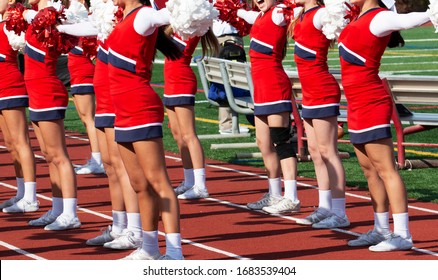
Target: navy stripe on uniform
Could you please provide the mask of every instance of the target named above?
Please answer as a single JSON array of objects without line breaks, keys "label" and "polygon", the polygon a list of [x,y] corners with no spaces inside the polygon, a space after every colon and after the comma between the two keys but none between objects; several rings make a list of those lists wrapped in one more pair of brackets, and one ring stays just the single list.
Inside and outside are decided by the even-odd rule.
[{"label": "navy stripe on uniform", "polygon": [[250,42],[250,49],[251,49],[257,52],[265,54],[270,55],[273,53],[273,47],[271,46],[264,45],[263,43],[254,39],[253,38]]},{"label": "navy stripe on uniform", "polygon": [[57,109],[41,111],[33,111],[29,108],[29,117],[31,121],[49,121],[53,120],[64,119],[65,117],[65,113],[66,109],[58,109],[57,107]]},{"label": "navy stripe on uniform", "polygon": [[95,116],[95,127],[98,128],[112,128],[114,127],[115,117],[116,116]]},{"label": "navy stripe on uniform", "polygon": [[81,85],[77,86],[73,85],[71,87],[71,93],[72,95],[79,94],[85,94],[94,93],[94,89],[93,85]]},{"label": "navy stripe on uniform", "polygon": [[115,128],[115,141],[118,142],[134,142],[149,139],[158,138],[162,138],[163,136],[162,125],[158,126],[153,126],[143,127],[135,129],[129,130],[122,130]]},{"label": "navy stripe on uniform", "polygon": [[163,98],[163,102],[164,106],[168,107],[179,106],[187,105],[194,106],[195,104],[195,97],[193,96],[185,96],[171,97],[171,98],[164,96]]},{"label": "navy stripe on uniform", "polygon": [[299,57],[306,60],[315,60],[316,58],[316,53],[312,53],[311,51],[307,50],[300,45],[296,43],[295,42],[294,53],[295,54]]},{"label": "navy stripe on uniform", "polygon": [[136,73],[136,69],[135,71],[136,66],[135,64],[120,57],[116,55],[113,51],[109,51],[108,58],[108,63],[117,68],[122,69],[128,71],[132,73]]},{"label": "navy stripe on uniform", "polygon": [[333,105],[335,106],[331,106],[320,108],[302,108],[302,117],[308,119],[318,119],[331,117],[340,115],[339,106],[340,105]]},{"label": "navy stripe on uniform", "polygon": [[261,105],[254,104],[254,115],[268,115],[285,112],[292,112],[292,105],[290,101],[289,102],[285,102],[277,103],[273,104]]},{"label": "navy stripe on uniform", "polygon": [[83,54],[83,50],[80,48],[76,46],[69,52],[76,55],[81,55]]},{"label": "navy stripe on uniform", "polygon": [[25,49],[24,51],[27,56],[37,61],[44,63],[45,59],[45,53],[43,52],[39,52],[32,47],[28,44],[26,44]]},{"label": "navy stripe on uniform", "polygon": [[9,109],[20,107],[28,107],[28,97],[26,96],[22,96],[18,97],[4,98],[0,99],[0,110]]},{"label": "navy stripe on uniform", "polygon": [[339,55],[347,62],[352,64],[361,66],[365,66],[365,59],[364,59],[360,56],[348,50],[343,44],[339,44]]},{"label": "navy stripe on uniform", "polygon": [[350,142],[353,144],[362,144],[370,142],[381,139],[390,138],[392,137],[391,131],[389,126],[387,127],[381,127],[371,130],[359,133],[356,133],[349,130]]},{"label": "navy stripe on uniform", "polygon": [[172,42],[178,47],[181,52],[183,52],[184,51],[187,44],[183,41],[178,39],[179,38],[173,37],[172,38]]},{"label": "navy stripe on uniform", "polygon": [[103,63],[108,64],[108,55],[103,49],[99,48],[98,51],[97,55],[97,59],[98,59],[103,62]]},{"label": "navy stripe on uniform", "polygon": [[6,60],[6,56],[2,54],[0,54],[0,62],[4,62]]}]

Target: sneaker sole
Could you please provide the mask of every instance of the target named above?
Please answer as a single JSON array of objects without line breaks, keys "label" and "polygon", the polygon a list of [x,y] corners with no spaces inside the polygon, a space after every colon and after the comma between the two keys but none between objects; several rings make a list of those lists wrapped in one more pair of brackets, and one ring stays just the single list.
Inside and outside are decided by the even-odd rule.
[{"label": "sneaker sole", "polygon": [[47,228],[47,225],[44,229],[44,230],[49,231],[60,231],[64,230],[77,229],[81,227],[81,224],[75,224],[75,225],[64,228],[57,228],[55,229]]},{"label": "sneaker sole", "polygon": [[318,223],[312,224],[312,227],[316,229],[329,229],[338,228],[342,228],[350,226],[350,225],[349,221],[348,223],[343,224],[331,227],[326,226],[318,225]]}]

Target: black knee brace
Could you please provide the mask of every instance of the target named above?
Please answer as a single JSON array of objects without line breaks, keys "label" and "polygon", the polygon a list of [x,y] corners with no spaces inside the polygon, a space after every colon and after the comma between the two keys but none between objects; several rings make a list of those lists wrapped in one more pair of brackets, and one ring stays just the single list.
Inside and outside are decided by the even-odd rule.
[{"label": "black knee brace", "polygon": [[273,127],[269,128],[270,130],[270,136],[275,148],[280,160],[292,157],[297,157],[297,142],[293,132],[291,129],[291,126],[285,128],[281,127]]}]

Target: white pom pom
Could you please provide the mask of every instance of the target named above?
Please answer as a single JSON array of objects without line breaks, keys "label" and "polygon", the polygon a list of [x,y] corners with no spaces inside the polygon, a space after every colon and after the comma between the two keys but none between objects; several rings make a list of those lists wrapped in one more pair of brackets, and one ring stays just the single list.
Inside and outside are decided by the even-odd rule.
[{"label": "white pom pom", "polygon": [[170,24],[175,32],[184,40],[198,36],[203,36],[213,24],[213,20],[218,17],[219,13],[210,1],[202,0],[170,0],[165,4],[171,15]]},{"label": "white pom pom", "polygon": [[8,39],[9,43],[13,50],[19,51],[22,52],[24,51],[25,43],[25,33],[23,32],[20,33],[20,35],[15,34],[15,32],[13,31],[9,31],[5,28],[4,27],[4,31]]},{"label": "white pom pom", "polygon": [[61,2],[62,1],[55,1],[57,0],[51,1],[50,0],[47,2],[47,6],[50,7],[50,6],[55,8],[58,12],[62,10],[61,9],[63,8],[63,6]]},{"label": "white pom pom", "polygon": [[436,30],[435,32],[438,33],[438,1],[434,0],[433,1],[431,0],[430,2],[429,9],[429,13],[430,19]]},{"label": "white pom pom", "polygon": [[105,3],[101,0],[91,0],[90,10],[91,14],[90,19],[94,25],[99,31],[97,38],[103,42],[107,38],[114,28],[115,24],[114,19],[114,14],[117,9],[117,6],[114,6],[113,1],[109,0]]},{"label": "white pom pom", "polygon": [[76,0],[72,0],[70,4],[69,8],[64,10],[65,12],[66,18],[65,23],[72,24],[87,21],[88,19],[88,12],[85,6],[81,3],[80,3]]},{"label": "white pom pom", "polygon": [[327,16],[322,19],[323,28],[322,29],[323,32],[329,40],[334,40],[338,38],[341,32],[345,27],[348,23],[348,20],[343,17],[346,15],[347,9],[345,2],[351,4],[349,0],[344,1],[336,0],[324,0]]}]

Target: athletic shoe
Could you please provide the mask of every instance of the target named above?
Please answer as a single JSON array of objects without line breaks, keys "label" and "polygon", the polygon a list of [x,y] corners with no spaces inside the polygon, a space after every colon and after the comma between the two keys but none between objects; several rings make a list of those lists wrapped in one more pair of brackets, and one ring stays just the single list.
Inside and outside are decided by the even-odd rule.
[{"label": "athletic shoe", "polygon": [[15,196],[7,200],[0,204],[0,209],[3,209],[13,205],[14,204],[20,200],[18,197]]},{"label": "athletic shoe", "polygon": [[370,230],[366,233],[362,234],[356,239],[348,241],[348,246],[355,247],[366,246],[375,245],[385,240],[385,236],[373,230]]},{"label": "athletic shoe", "polygon": [[120,259],[121,260],[157,260],[161,258],[161,254],[159,252],[155,255],[151,256],[147,255],[141,247],[140,247],[125,257]]},{"label": "athletic shoe", "polygon": [[117,234],[112,232],[112,228],[110,224],[106,229],[104,228],[101,229],[102,234],[96,237],[89,239],[86,241],[86,245],[95,246],[101,246],[108,242],[112,241],[120,235]]},{"label": "athletic shoe", "polygon": [[157,260],[184,260],[184,258],[182,255],[181,258],[178,258],[176,259],[168,255],[163,255]]},{"label": "athletic shoe", "polygon": [[291,199],[283,197],[282,199],[275,204],[274,204],[270,206],[263,207],[262,210],[268,213],[275,214],[277,214],[289,212],[299,212],[300,210],[300,201],[298,200],[293,202]]},{"label": "athletic shoe", "polygon": [[265,193],[261,199],[255,202],[249,203],[247,205],[248,208],[254,210],[261,210],[264,208],[262,207],[267,207],[275,204],[279,202],[282,198],[282,197],[271,196],[269,193]]},{"label": "athletic shoe", "polygon": [[94,161],[95,160],[89,159],[86,164],[79,167],[75,168],[75,173],[79,175],[96,174],[104,174],[105,172],[103,165],[104,164],[99,164]]},{"label": "athletic shoe", "polygon": [[54,222],[45,226],[43,230],[52,230],[57,231],[80,228],[81,224],[81,223],[77,217],[73,217],[63,214],[59,215]]},{"label": "athletic shoe", "polygon": [[413,242],[411,237],[405,239],[400,236],[395,234],[390,234],[387,238],[376,245],[368,247],[370,251],[379,252],[399,251],[406,250],[410,250],[413,246]]},{"label": "athletic shoe", "polygon": [[[240,134],[249,133],[249,129],[247,127],[243,126],[239,126],[239,132]],[[220,130],[219,131],[220,134],[222,135],[226,135],[234,133],[233,132],[231,127],[230,129]]]},{"label": "athletic shoe", "polygon": [[333,213],[323,208],[317,208],[314,212],[305,218],[301,219],[299,219],[295,222],[298,224],[305,225],[311,225],[319,222],[333,215]]},{"label": "athletic shoe", "polygon": [[205,198],[209,197],[209,193],[208,193],[207,189],[202,189],[196,186],[193,186],[185,192],[184,193],[177,196],[178,199],[182,199],[186,200],[197,199]]},{"label": "athletic shoe", "polygon": [[37,219],[31,220],[29,221],[29,225],[32,226],[44,226],[48,225],[52,223],[56,220],[58,216],[52,215],[52,210],[47,211],[44,215]]},{"label": "athletic shoe", "polygon": [[329,217],[317,223],[312,224],[313,229],[314,228],[321,229],[326,229],[337,228],[346,227],[350,225],[350,223],[347,216],[345,214],[344,217],[340,217],[334,214]]},{"label": "athletic shoe", "polygon": [[142,243],[142,238],[140,237],[135,237],[133,232],[126,229],[119,235],[119,236],[112,241],[103,244],[103,247],[111,249],[122,250],[131,249],[135,249],[140,247]]},{"label": "athletic shoe", "polygon": [[175,193],[177,196],[181,194],[182,194],[194,186],[186,186],[184,181],[182,182],[181,182],[179,186],[174,189]]},{"label": "athletic shoe", "polygon": [[30,202],[24,199],[24,198],[22,199],[21,199],[14,204],[8,207],[2,209],[4,210],[1,210],[5,213],[14,213],[33,212],[38,211],[39,207],[39,203],[38,201],[32,202]]}]

